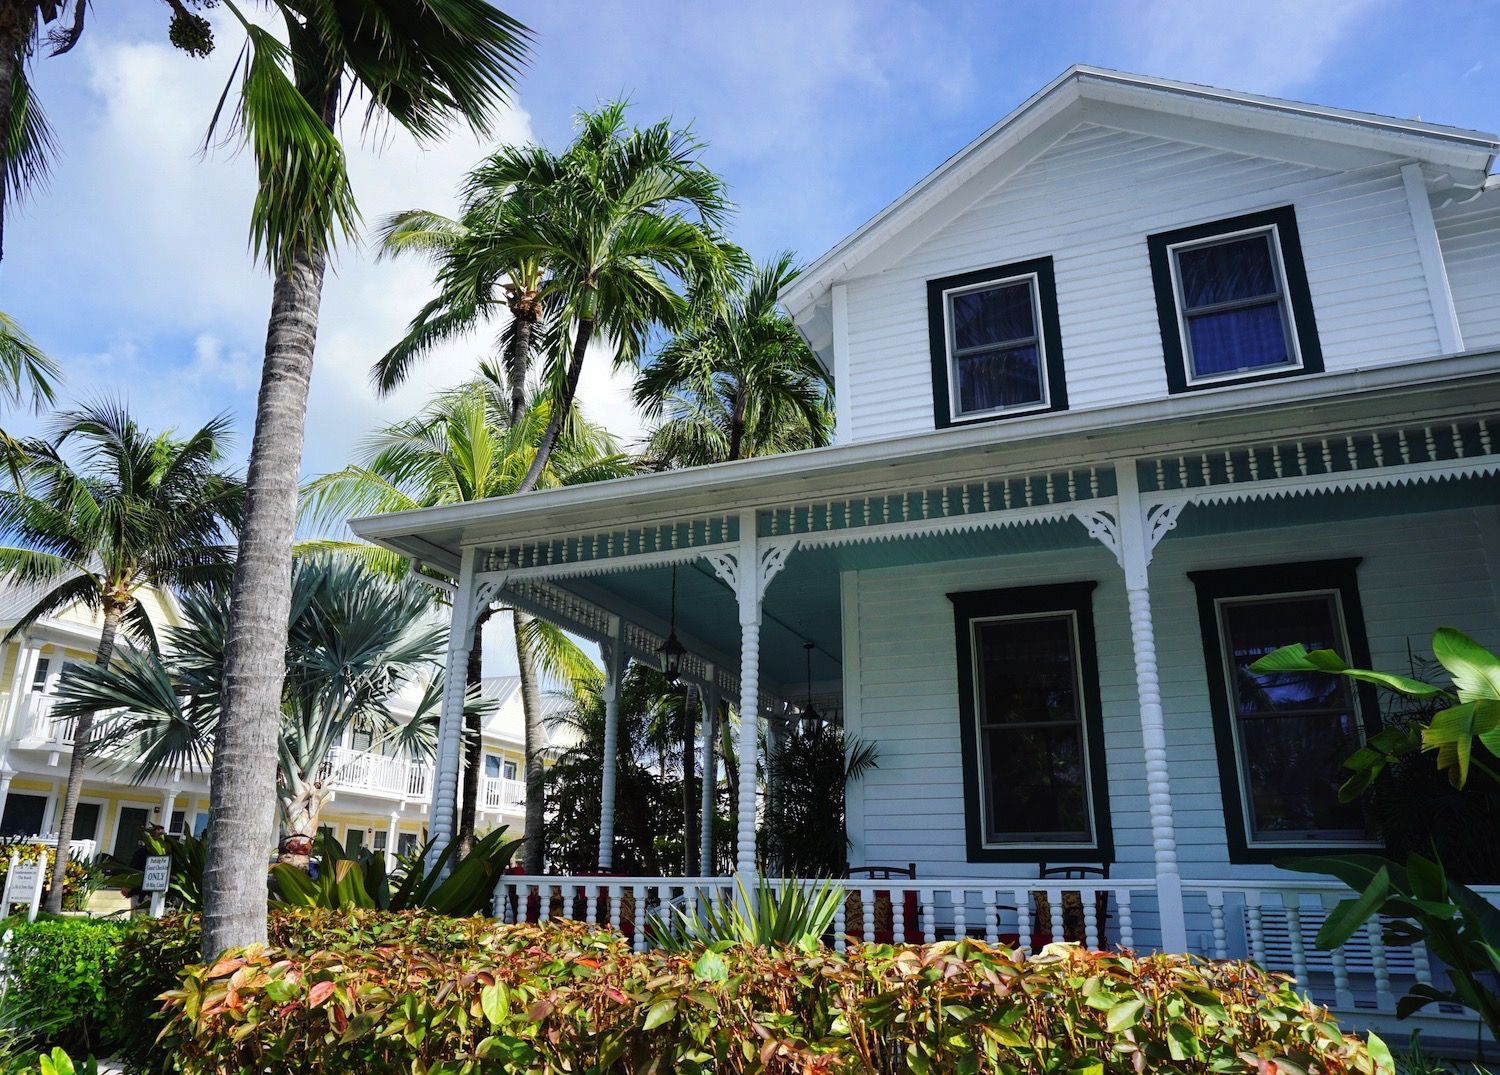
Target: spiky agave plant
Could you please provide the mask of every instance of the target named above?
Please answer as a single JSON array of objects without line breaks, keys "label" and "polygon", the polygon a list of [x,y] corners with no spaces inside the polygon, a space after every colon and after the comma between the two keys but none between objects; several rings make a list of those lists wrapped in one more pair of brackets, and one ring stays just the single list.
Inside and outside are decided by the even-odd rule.
[{"label": "spiky agave plant", "polygon": [[775,886],[763,876],[757,883],[753,898],[741,883],[736,884],[738,898],[717,897],[690,908],[674,907],[672,924],[653,922],[656,943],[667,950],[681,952],[704,948],[735,947],[790,947],[805,951],[816,949],[831,927],[835,914],[845,895],[842,887],[827,879],[820,883],[787,881]]}]

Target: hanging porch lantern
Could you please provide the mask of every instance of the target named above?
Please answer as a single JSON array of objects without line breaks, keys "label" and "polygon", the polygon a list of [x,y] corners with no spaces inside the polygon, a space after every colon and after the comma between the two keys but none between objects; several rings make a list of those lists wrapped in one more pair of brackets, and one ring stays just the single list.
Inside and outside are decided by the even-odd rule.
[{"label": "hanging porch lantern", "polygon": [[808,721],[818,721],[822,719],[820,714],[816,709],[813,702],[813,694],[811,670],[811,656],[815,644],[808,640],[804,645],[806,657],[807,694],[805,706],[801,713],[801,719]]},{"label": "hanging porch lantern", "polygon": [[668,683],[675,686],[681,678],[681,664],[686,651],[675,632],[675,624],[677,585],[677,568],[674,564],[672,571],[670,624],[668,637],[659,649],[662,656],[662,671]]}]

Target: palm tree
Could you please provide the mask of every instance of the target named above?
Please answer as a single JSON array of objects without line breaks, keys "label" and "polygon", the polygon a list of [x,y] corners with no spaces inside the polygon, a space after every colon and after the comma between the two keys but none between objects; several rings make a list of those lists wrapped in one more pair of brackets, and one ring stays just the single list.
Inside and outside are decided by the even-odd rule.
[{"label": "palm tree", "polygon": [[[190,587],[228,576],[233,556],[226,536],[242,514],[245,492],[242,482],[220,470],[229,430],[226,418],[215,419],[184,439],[144,431],[117,405],[102,403],[57,415],[52,440],[28,443],[21,466],[24,483],[0,492],[0,529],[18,543],[0,548],[0,575],[44,592],[5,637],[7,641],[44,615],[77,603],[101,615],[102,627],[94,663],[107,667],[115,654],[117,633],[122,627],[154,646],[153,627],[135,594],[142,588]],[[58,829],[60,850],[71,831],[90,746],[91,712],[79,714]],[[48,911],[59,911],[66,854],[57,855]],[[63,453],[80,445],[76,466]]]},{"label": "palm tree", "polygon": [[828,383],[813,354],[791,321],[777,309],[777,295],[798,276],[791,253],[783,253],[777,259],[734,277],[723,291],[708,286],[695,293],[688,324],[662,347],[637,378],[634,397],[646,416],[659,422],[648,438],[647,455],[657,467],[692,466],[826,445],[832,432]]},{"label": "palm tree", "polygon": [[[397,755],[430,756],[441,685],[423,679],[444,645],[444,632],[431,624],[432,597],[415,583],[399,583],[355,561],[299,560],[293,571],[293,597],[277,749],[278,797],[287,837],[281,842],[283,861],[304,867],[329,793],[328,755],[350,728],[395,745]],[[224,671],[230,631],[227,584],[184,596],[182,625],[168,631],[165,657],[153,651],[127,651],[116,665],[69,668],[60,684],[58,713],[66,716],[106,709],[123,711],[100,722],[99,741],[105,755],[119,757],[139,782],[164,772],[207,764],[223,706]],[[397,718],[390,705],[407,691],[416,691],[416,713],[408,722]]]},{"label": "palm tree", "polygon": [[[697,159],[702,144],[664,120],[646,129],[626,129],[625,105],[617,102],[579,116],[579,135],[561,155],[539,146],[501,148],[468,176],[465,204],[482,209],[464,216],[465,235],[460,241],[468,280],[449,287],[445,279],[438,300],[413,323],[417,341],[464,330],[495,305],[484,301],[486,281],[498,281],[521,266],[537,267],[534,294],[540,320],[548,326],[544,355],[555,404],[532,464],[515,491],[535,488],[573,407],[587,349],[596,336],[611,343],[617,363],[635,363],[651,330],[678,325],[686,306],[672,282],[716,279],[733,260],[734,251],[715,236],[726,209],[722,181]],[[373,370],[377,385],[388,389],[404,379],[421,348],[398,345]]]},{"label": "palm tree", "polygon": [[435,139],[456,119],[485,131],[507,97],[527,48],[527,30],[485,0],[371,0],[354,6],[330,0],[265,0],[285,25],[289,46],[224,2],[247,32],[234,119],[256,163],[260,182],[251,215],[251,245],[275,276],[247,483],[249,491],[231,600],[232,644],[226,657],[224,713],[217,726],[211,819],[214,836],[206,865],[203,940],[205,953],[265,940],[262,860],[273,831],[272,787],[290,597],[290,576],[302,442],[322,286],[329,256],[338,239],[355,234],[358,212],[337,129],[346,105],[362,109],[367,128],[393,120],[421,140]]},{"label": "palm tree", "polygon": [[[61,378],[61,372],[54,362],[46,356],[15,320],[0,311],[0,398],[14,406],[29,405],[32,410],[39,410],[54,400],[54,382]],[[13,481],[19,485],[21,478],[20,469],[24,454],[24,444],[0,428],[0,456]]]},{"label": "palm tree", "polygon": [[[538,397],[513,420],[503,390],[496,381],[480,379],[437,397],[420,415],[379,431],[369,442],[363,462],[313,480],[306,488],[303,515],[325,530],[355,516],[479,500],[513,493],[530,467],[550,418],[552,404],[546,396]],[[543,753],[546,741],[537,671],[576,686],[598,679],[598,669],[566,635],[552,625],[512,609],[526,720],[526,842],[523,846],[528,872],[541,873],[543,851]],[[575,409],[541,478],[546,486],[574,485],[633,473],[634,464],[605,429],[591,424]],[[466,740],[465,772],[457,838],[461,846],[473,839],[482,753],[479,728],[472,717]],[[491,612],[481,614],[468,660],[468,687],[477,687],[481,674],[482,629]],[[324,542],[324,547],[371,551],[368,546]]]}]

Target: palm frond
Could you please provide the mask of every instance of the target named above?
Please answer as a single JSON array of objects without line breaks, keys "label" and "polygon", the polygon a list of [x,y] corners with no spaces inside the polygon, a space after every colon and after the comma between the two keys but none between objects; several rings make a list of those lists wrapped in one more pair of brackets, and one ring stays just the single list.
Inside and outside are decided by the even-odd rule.
[{"label": "palm frond", "polygon": [[13,405],[27,404],[36,411],[53,402],[55,384],[62,376],[60,368],[43,352],[14,319],[0,311],[0,398],[6,399]]}]

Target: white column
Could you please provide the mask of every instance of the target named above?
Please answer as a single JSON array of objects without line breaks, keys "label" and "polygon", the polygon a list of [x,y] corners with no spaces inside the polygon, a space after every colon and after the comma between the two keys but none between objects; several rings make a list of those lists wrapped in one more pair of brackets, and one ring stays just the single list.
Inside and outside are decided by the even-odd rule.
[{"label": "white column", "polygon": [[747,893],[753,893],[756,873],[756,830],[758,729],[760,714],[759,681],[761,611],[760,595],[754,581],[756,562],[753,558],[741,560],[741,572],[749,575],[751,581],[740,597],[741,650],[738,751],[739,779],[737,813],[736,876]]},{"label": "white column", "polygon": [[399,834],[399,811],[391,811],[387,832],[386,860],[388,870],[397,867],[397,846]]},{"label": "white column", "polygon": [[163,790],[160,811],[160,823],[165,833],[170,833],[172,815],[175,809],[175,804],[179,795],[179,790],[175,783],[172,787]]},{"label": "white column", "polygon": [[612,617],[610,624],[611,639],[601,647],[605,665],[604,699],[605,723],[602,765],[599,840],[597,861],[599,871],[609,871],[613,865],[613,850],[620,688],[626,662],[623,629],[623,622],[617,617]]},{"label": "white column", "polygon": [[476,552],[473,548],[464,548],[461,554],[459,581],[453,599],[431,800],[429,811],[429,836],[434,857],[452,840],[456,828],[455,805],[461,761],[461,746],[468,657],[473,638]]},{"label": "white column", "polygon": [[29,681],[30,667],[36,651],[27,635],[23,633],[17,640],[15,665],[3,715],[0,715],[0,738],[8,742],[12,737],[16,715],[19,711],[23,692]]},{"label": "white column", "polygon": [[700,804],[700,824],[699,873],[704,876],[713,876],[713,838],[712,823],[716,801],[717,769],[713,731],[720,704],[720,695],[714,666],[708,666],[707,685],[702,693],[703,707],[700,746],[702,769]]},{"label": "white column", "polygon": [[1116,464],[1119,511],[1119,559],[1124,569],[1144,752],[1163,951],[1184,953],[1187,949],[1182,884],[1178,864],[1164,722],[1148,578],[1148,569],[1156,536],[1142,503],[1134,460]]}]

